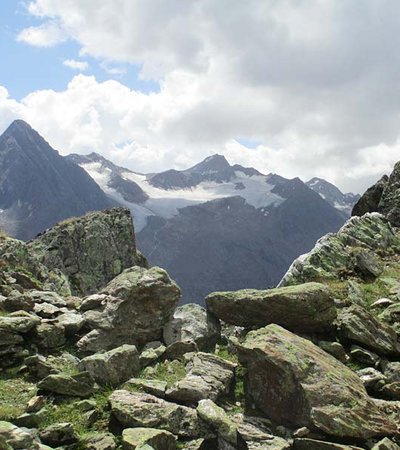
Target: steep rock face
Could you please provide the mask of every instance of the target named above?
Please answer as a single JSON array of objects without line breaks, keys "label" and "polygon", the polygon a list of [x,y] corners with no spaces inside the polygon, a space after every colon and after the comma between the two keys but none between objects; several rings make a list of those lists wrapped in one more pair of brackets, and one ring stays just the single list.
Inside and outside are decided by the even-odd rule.
[{"label": "steep rock face", "polygon": [[38,233],[59,221],[71,217],[81,215],[89,211],[110,208],[112,204],[94,181],[78,166],[66,160],[61,156],[35,131],[26,123],[21,120],[17,120],[10,125],[0,138],[0,228],[17,238],[26,240],[32,238]]},{"label": "steep rock face", "polygon": [[392,225],[398,227],[400,226],[400,208],[399,204],[400,200],[400,161],[395,165],[394,169],[389,178],[387,176],[383,176],[375,185],[368,189],[355,206],[351,215],[359,216],[367,212],[378,212],[386,216]]},{"label": "steep rock face", "polygon": [[327,434],[338,437],[361,438],[366,439],[373,436],[397,435],[399,431],[395,420],[384,413],[368,395],[360,378],[350,369],[309,341],[273,324],[248,334],[239,348],[239,359],[248,369],[247,388],[257,406],[275,421],[300,427],[305,426],[321,430]]},{"label": "steep rock face", "polygon": [[361,216],[367,213],[372,212],[377,212],[379,209],[379,203],[381,199],[383,192],[388,184],[389,178],[387,175],[384,175],[376,184],[372,186],[365,192],[354,206],[352,212],[352,216]]},{"label": "steep rock face", "polygon": [[123,344],[143,345],[148,342],[161,339],[163,326],[171,317],[179,299],[180,293],[179,287],[171,280],[165,271],[157,267],[149,269],[138,267],[127,269],[114,279],[101,291],[102,295],[93,297],[99,298],[99,302],[94,302],[92,306],[86,306],[87,310],[84,315],[87,320],[89,326],[92,330],[77,343],[80,350],[87,353],[107,350]]},{"label": "steep rock face", "polygon": [[218,292],[210,294],[206,300],[207,307],[216,317],[229,324],[246,327],[263,326],[272,323],[279,324],[289,329],[302,332],[319,332],[328,330],[336,317],[336,310],[332,293],[325,285],[317,283],[305,283],[307,284],[261,291],[253,290],[241,290],[233,292]]},{"label": "steep rock face", "polygon": [[378,250],[389,253],[400,249],[400,241],[386,218],[377,213],[369,213],[361,217],[353,217],[335,234],[329,234],[320,239],[311,251],[295,260],[281,281],[280,286],[291,285],[315,280],[340,278],[340,274],[344,271],[348,273],[355,273],[356,269],[357,255],[361,248],[374,253]]},{"label": "steep rock face", "polygon": [[33,254],[46,266],[51,269],[58,269],[67,275],[74,292],[82,295],[94,292],[105,286],[108,282],[127,268],[136,265],[146,265],[145,259],[136,251],[134,230],[129,210],[121,208],[114,208],[106,211],[90,213],[83,217],[70,219],[59,224],[39,235],[27,245],[29,251]]}]

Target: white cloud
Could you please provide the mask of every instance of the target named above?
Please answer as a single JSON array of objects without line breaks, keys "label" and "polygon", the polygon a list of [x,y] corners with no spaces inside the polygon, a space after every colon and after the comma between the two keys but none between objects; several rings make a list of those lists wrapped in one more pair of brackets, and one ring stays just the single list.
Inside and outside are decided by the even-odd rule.
[{"label": "white cloud", "polygon": [[48,21],[39,26],[34,26],[24,29],[19,33],[17,37],[17,41],[25,43],[37,47],[52,47],[66,40],[66,36],[62,29],[60,28],[59,24],[53,21]]},{"label": "white cloud", "polygon": [[89,64],[85,61],[80,61],[72,59],[66,59],[68,60],[64,60],[63,63],[65,66],[70,68],[74,70],[84,71],[88,69],[89,68]]},{"label": "white cloud", "polygon": [[[147,94],[131,90],[116,81],[99,83],[92,77],[77,76],[63,92],[43,91],[33,93],[21,102],[25,117],[56,146],[64,152],[97,150],[121,164],[143,171],[161,170],[172,166],[183,168],[214,152],[225,152],[231,160],[288,176],[299,176],[305,179],[316,175],[328,178],[344,189],[363,190],[400,158],[399,145],[400,91],[398,87],[400,53],[396,39],[400,4],[397,0],[251,0],[199,0],[195,2],[152,0],[37,0],[29,2],[29,11],[44,21],[44,29],[53,23],[63,37],[75,40],[81,47],[80,56],[90,55],[112,70],[132,62],[141,65],[141,77],[156,79],[160,84],[160,92]],[[254,149],[247,149],[236,142],[240,136],[262,143]],[[52,41],[38,38],[37,42]]]}]

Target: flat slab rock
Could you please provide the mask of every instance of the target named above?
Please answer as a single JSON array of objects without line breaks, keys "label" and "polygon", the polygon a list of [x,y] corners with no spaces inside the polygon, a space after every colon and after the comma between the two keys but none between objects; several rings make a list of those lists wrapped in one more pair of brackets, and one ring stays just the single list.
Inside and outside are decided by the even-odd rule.
[{"label": "flat slab rock", "polygon": [[132,450],[139,449],[146,444],[155,450],[177,450],[176,438],[173,434],[165,430],[138,427],[136,428],[128,428],[123,430],[122,437],[123,446],[124,450]]},{"label": "flat slab rock", "polygon": [[117,420],[126,428],[133,427],[138,427],[164,429],[176,435],[186,438],[197,438],[210,436],[210,430],[201,420],[194,409],[163,400],[149,394],[131,392],[124,390],[115,390],[109,398],[112,413]]},{"label": "flat slab rock", "polygon": [[313,332],[325,331],[329,329],[336,317],[336,310],[332,294],[328,287],[319,283],[306,283],[301,285],[265,290],[252,290],[248,289],[231,292],[216,292],[209,295],[206,299],[207,309],[220,319],[229,324],[246,327],[267,325],[271,323],[275,323],[294,331]]},{"label": "flat slab rock", "polygon": [[273,420],[279,423],[297,427],[305,427],[322,431],[328,435],[344,438],[357,438],[366,439],[377,436],[399,435],[398,423],[391,414],[386,414],[368,394],[360,378],[351,370],[308,340],[300,337],[274,324],[249,333],[244,341],[238,348],[240,362],[248,368],[247,389],[257,407]]}]

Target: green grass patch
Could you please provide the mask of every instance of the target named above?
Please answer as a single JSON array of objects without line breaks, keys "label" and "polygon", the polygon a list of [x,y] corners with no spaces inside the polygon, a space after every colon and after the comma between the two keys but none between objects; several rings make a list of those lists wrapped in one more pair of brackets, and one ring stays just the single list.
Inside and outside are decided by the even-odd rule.
[{"label": "green grass patch", "polygon": [[238,364],[238,358],[237,354],[229,350],[227,346],[223,345],[218,345],[215,351],[215,355],[221,358],[233,363]]},{"label": "green grass patch", "polygon": [[36,385],[26,381],[22,378],[14,378],[13,374],[7,373],[0,376],[0,420],[12,420],[24,413],[27,402],[34,396],[36,395],[37,390]]},{"label": "green grass patch", "polygon": [[167,382],[167,386],[170,387],[175,383],[180,380],[184,378],[186,374],[185,366],[183,362],[176,360],[171,361],[166,361],[158,363],[154,367],[155,371],[150,374],[145,369],[139,374],[139,378],[145,379],[149,379],[160,380]]}]

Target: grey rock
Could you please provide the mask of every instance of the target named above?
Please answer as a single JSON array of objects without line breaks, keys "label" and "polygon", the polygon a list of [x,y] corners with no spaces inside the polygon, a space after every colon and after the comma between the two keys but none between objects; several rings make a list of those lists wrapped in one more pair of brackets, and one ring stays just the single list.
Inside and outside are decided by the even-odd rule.
[{"label": "grey rock", "polygon": [[165,354],[166,348],[165,346],[161,344],[154,348],[150,347],[143,350],[139,358],[141,367],[143,368],[160,360],[163,355]]},{"label": "grey rock", "polygon": [[359,370],[356,373],[361,379],[364,385],[368,391],[376,391],[380,389],[384,385],[386,381],[386,377],[379,371],[371,367]]},{"label": "grey rock", "polygon": [[368,395],[360,378],[351,370],[308,340],[300,337],[276,325],[270,325],[264,328],[249,333],[244,341],[238,348],[240,361],[247,369],[246,391],[250,394],[256,406],[275,422],[296,427],[318,428],[328,435],[343,438],[347,437],[367,439],[374,436],[397,434],[397,425],[391,415],[384,413]]},{"label": "grey rock", "polygon": [[63,346],[66,342],[65,330],[63,326],[59,323],[55,321],[46,322],[42,321],[36,328],[37,341],[39,346],[44,349],[55,349]]},{"label": "grey rock", "polygon": [[165,393],[167,389],[167,382],[160,380],[156,380],[135,378],[131,378],[123,385],[129,390],[135,390],[142,391],[160,398],[165,398]]},{"label": "grey rock", "polygon": [[362,448],[354,446],[348,445],[344,445],[336,443],[318,440],[314,439],[303,438],[299,439],[295,439],[293,447],[294,450],[362,450]]},{"label": "grey rock", "polygon": [[178,359],[182,359],[185,354],[198,351],[198,348],[196,343],[192,341],[180,341],[170,344],[166,349],[164,355],[166,359],[171,360]]},{"label": "grey rock", "polygon": [[360,249],[362,250],[357,251],[355,257],[354,268],[356,272],[362,279],[367,280],[373,280],[383,273],[383,266],[379,259],[371,251],[364,249]]},{"label": "grey rock", "polygon": [[71,376],[63,374],[59,374],[49,375],[38,383],[38,388],[44,391],[67,396],[87,397],[94,393],[94,381],[88,372],[83,372]]},{"label": "grey rock", "polygon": [[15,333],[27,333],[40,324],[40,319],[23,311],[15,313],[9,315],[0,317],[0,332]]},{"label": "grey rock", "polygon": [[397,362],[389,362],[385,364],[384,369],[384,374],[388,382],[391,383],[396,382],[400,382],[400,361],[395,361]]},{"label": "grey rock", "polygon": [[33,449],[37,448],[38,444],[36,441],[35,436],[27,430],[18,427],[8,422],[0,421],[0,439],[4,439],[4,440],[12,449],[19,450]]},{"label": "grey rock", "polygon": [[180,296],[180,291],[178,287],[169,277],[165,271],[157,267],[146,269],[139,267],[133,267],[123,272],[109,283],[102,293],[107,294],[107,299],[102,302],[102,306],[98,309],[85,312],[85,316],[88,320],[89,325],[93,328],[92,332],[82,338],[78,343],[78,347],[84,352],[90,352],[103,351],[124,344],[142,345],[147,342],[161,338],[163,325],[170,319]]},{"label": "grey rock", "polygon": [[320,341],[319,343],[318,341],[318,346],[322,348],[325,351],[333,356],[340,361],[344,363],[346,362],[348,358],[345,350],[343,346],[338,342]]},{"label": "grey rock", "polygon": [[64,329],[66,337],[72,337],[76,335],[84,326],[86,321],[82,315],[74,312],[67,312],[62,314],[57,317],[57,321]]},{"label": "grey rock", "polygon": [[377,354],[358,346],[354,345],[352,345],[350,351],[350,355],[352,359],[353,360],[369,366],[377,366],[380,360],[379,356]]},{"label": "grey rock", "polygon": [[114,437],[111,433],[99,433],[92,437],[91,437],[85,441],[85,445],[87,450],[116,450],[116,445]]},{"label": "grey rock", "polygon": [[58,269],[67,275],[73,289],[73,293],[83,295],[97,291],[125,269],[137,264],[138,260],[136,248],[134,230],[129,210],[122,208],[115,208],[99,212],[93,212],[81,217],[67,220],[58,224],[40,235],[28,244],[30,251],[34,253],[43,264],[52,269]]},{"label": "grey rock", "polygon": [[210,399],[214,401],[222,394],[227,394],[229,390],[234,377],[236,365],[230,362],[211,354],[198,352],[186,355],[187,363],[186,367],[187,375],[182,379],[177,382],[167,390],[166,396],[172,400],[189,404],[194,404],[203,399]]},{"label": "grey rock", "polygon": [[177,450],[176,438],[173,434],[165,430],[138,427],[136,428],[128,428],[123,430],[122,435],[122,444],[124,450],[135,450],[147,444],[155,450]]},{"label": "grey rock", "polygon": [[367,213],[375,212],[379,212],[379,204],[381,200],[382,194],[384,190],[388,184],[389,178],[387,175],[384,175],[377,183],[372,186],[365,192],[354,206],[352,213],[353,216],[362,216]]},{"label": "grey rock", "polygon": [[400,450],[400,446],[396,444],[388,438],[386,437],[380,441],[372,447],[372,450]]},{"label": "grey rock", "polygon": [[316,332],[330,329],[336,316],[336,310],[332,294],[327,286],[317,283],[306,283],[306,284],[260,291],[247,289],[242,291],[213,293],[206,298],[207,308],[220,319],[230,324],[247,327],[256,326],[262,326],[272,323],[276,323],[292,330],[305,332],[309,331]]},{"label": "grey rock", "polygon": [[204,437],[210,434],[208,429],[199,419],[194,409],[183,406],[163,400],[148,394],[130,392],[123,390],[117,390],[112,393],[109,399],[113,415],[125,428],[134,427],[155,428],[164,429],[176,435],[186,438],[193,438]]},{"label": "grey rock", "polygon": [[40,438],[42,442],[50,446],[58,447],[64,445],[74,444],[74,443],[78,442],[78,437],[73,427],[70,423],[58,423],[51,425],[40,432]]},{"label": "grey rock", "polygon": [[220,326],[219,321],[208,312],[204,308],[197,304],[186,304],[177,308],[174,312],[172,319],[165,325],[163,333],[165,343],[168,345],[181,341],[191,341],[196,343],[200,351],[210,351],[214,349],[216,344],[220,338]]},{"label": "grey rock", "polygon": [[351,342],[360,344],[380,354],[400,354],[400,347],[397,341],[396,332],[388,325],[382,323],[366,310],[357,305],[339,310],[337,319],[338,325],[338,332],[342,338]]},{"label": "grey rock", "polygon": [[79,366],[81,370],[89,372],[94,380],[101,385],[117,386],[137,374],[140,370],[139,357],[136,347],[133,345],[124,345],[122,346],[104,353],[98,353],[82,359]]},{"label": "grey rock", "polygon": [[47,303],[39,303],[34,305],[33,311],[39,316],[43,318],[53,318],[60,314],[61,313],[60,308],[51,304]]}]

